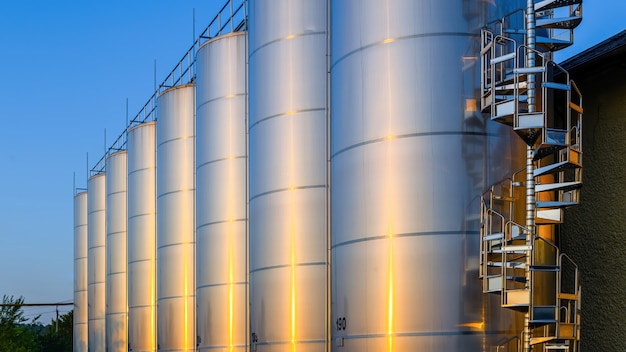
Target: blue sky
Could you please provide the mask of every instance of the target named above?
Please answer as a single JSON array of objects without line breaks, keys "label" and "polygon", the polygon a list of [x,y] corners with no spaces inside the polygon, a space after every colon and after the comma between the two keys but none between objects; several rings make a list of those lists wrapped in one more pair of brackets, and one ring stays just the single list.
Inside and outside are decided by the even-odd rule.
[{"label": "blue sky", "polygon": [[[155,59],[157,63],[157,81],[161,81],[193,43],[193,8],[196,15],[196,35],[206,27],[225,0],[137,0],[81,1],[77,0],[37,1],[21,0],[17,1],[0,1],[0,69],[2,81],[0,88],[0,293],[25,297],[27,302],[69,301],[73,299],[73,172],[76,172],[77,187],[86,187],[86,153],[90,153],[90,167],[103,155],[105,128],[109,145],[122,131],[126,123],[126,98],[129,102],[129,116],[133,117],[153,93]],[[558,62],[607,38],[626,28],[626,2],[622,0],[586,0],[583,24],[575,31],[576,44],[558,54]],[[42,322],[48,323],[55,308],[28,309],[27,314],[45,313]],[[72,308],[62,307],[61,313]]]}]

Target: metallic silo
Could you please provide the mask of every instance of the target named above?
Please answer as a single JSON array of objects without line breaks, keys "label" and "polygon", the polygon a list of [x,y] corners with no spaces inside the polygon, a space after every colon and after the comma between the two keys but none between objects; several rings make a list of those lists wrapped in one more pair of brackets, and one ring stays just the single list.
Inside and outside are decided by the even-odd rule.
[{"label": "metallic silo", "polygon": [[127,182],[127,151],[119,151],[106,157],[107,176],[106,181],[106,266],[106,325],[107,351],[128,351],[127,306]]},{"label": "metallic silo", "polygon": [[319,351],[326,349],[328,333],[328,292],[327,168],[327,1],[293,0],[256,0],[249,3],[249,159],[250,303],[250,323],[253,348],[257,351]]},{"label": "metallic silo", "polygon": [[228,351],[246,351],[248,342],[247,257],[247,162],[246,69],[246,32],[237,32],[218,37],[204,44],[197,53],[196,102],[196,253],[196,271],[197,318],[199,342],[199,350],[212,350],[218,347]]},{"label": "metallic silo", "polygon": [[166,351],[194,351],[196,347],[195,306],[195,227],[194,181],[195,167],[194,162],[195,87],[191,84],[173,87],[165,91],[159,96],[157,106],[157,286],[157,303],[158,327],[157,331],[158,349]]},{"label": "metallic silo", "polygon": [[156,327],[156,216],[156,122],[148,122],[135,126],[129,130],[127,139],[128,197],[128,284],[128,347],[134,351],[152,352],[157,350]]},{"label": "metallic silo", "polygon": [[90,177],[88,181],[88,295],[88,335],[89,351],[94,352],[102,352],[106,351],[106,328],[105,324],[106,284],[106,174],[102,173]]},{"label": "metallic silo", "polygon": [[87,199],[88,197],[86,192],[79,192],[74,197],[74,302],[73,325],[73,350],[77,352],[88,352],[88,285],[87,281],[88,255],[88,216]]},{"label": "metallic silo", "polygon": [[[430,0],[333,0],[332,7],[331,83],[332,119],[331,163],[332,187],[332,337],[333,351],[489,351],[487,336],[514,337],[515,318],[504,319],[496,297],[485,305],[478,278],[478,231],[479,197],[488,185],[516,170],[517,146],[517,139],[504,129],[483,118],[477,108],[480,62],[480,29],[487,21],[487,14],[495,8],[494,1]],[[512,6],[499,1],[500,11]]]}]

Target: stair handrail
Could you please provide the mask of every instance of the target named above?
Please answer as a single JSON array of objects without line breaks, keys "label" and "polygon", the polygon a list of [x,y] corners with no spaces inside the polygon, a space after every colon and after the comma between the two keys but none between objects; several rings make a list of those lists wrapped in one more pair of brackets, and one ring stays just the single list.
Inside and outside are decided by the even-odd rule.
[{"label": "stair handrail", "polygon": [[519,348],[519,336],[515,335],[512,336],[507,338],[505,338],[500,340],[496,346],[491,346],[496,348],[496,352],[498,352],[500,351],[500,347],[505,347],[513,341],[517,340],[517,344]]}]

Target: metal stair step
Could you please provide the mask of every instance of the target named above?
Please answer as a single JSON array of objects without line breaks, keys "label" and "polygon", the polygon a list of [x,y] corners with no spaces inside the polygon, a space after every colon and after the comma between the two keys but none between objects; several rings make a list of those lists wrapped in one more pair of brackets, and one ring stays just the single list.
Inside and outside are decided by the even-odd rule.
[{"label": "metal stair step", "polygon": [[502,233],[494,233],[489,235],[483,236],[483,241],[489,241],[502,239],[504,238],[504,234]]},{"label": "metal stair step", "polygon": [[558,351],[569,351],[569,346],[564,344],[560,344],[548,344],[545,346],[544,347],[545,350]]},{"label": "metal stair step", "polygon": [[[516,269],[522,269],[525,267],[526,263],[525,261],[521,262],[517,262],[507,261],[504,264],[506,267]],[[489,266],[496,267],[500,267],[504,266],[502,261],[490,261],[486,264]]]},{"label": "metal stair step", "polygon": [[558,299],[570,300],[574,301],[578,300],[578,296],[577,294],[567,293],[558,293],[557,296]]},{"label": "metal stair step", "polygon": [[545,336],[543,337],[531,337],[530,342],[531,345],[535,345],[545,343],[553,340],[557,338],[553,336]]},{"label": "metal stair step", "polygon": [[561,182],[557,183],[539,184],[535,185],[535,192],[537,193],[542,192],[562,190],[563,191],[569,191],[581,188],[583,183],[579,181],[573,181],[571,182]]},{"label": "metal stair step", "polygon": [[572,45],[573,43],[572,41],[556,39],[554,38],[536,36],[536,44],[537,46],[549,51],[558,51],[563,49]]},{"label": "metal stair step", "polygon": [[572,5],[581,4],[583,0],[544,0],[536,3],[535,4],[535,11],[539,11],[551,9],[568,6]]},{"label": "metal stair step", "polygon": [[560,208],[565,208],[577,205],[579,204],[578,202],[570,201],[538,201],[540,202],[536,202],[536,207],[539,208],[547,208],[551,209]]},{"label": "metal stair step", "polygon": [[545,18],[536,20],[536,27],[541,28],[568,29],[573,29],[579,25],[582,21],[582,17],[578,16],[570,16],[572,17],[554,18]]},{"label": "metal stair step", "polygon": [[557,265],[533,265],[529,267],[531,271],[550,272],[558,272],[560,271],[560,267]]},{"label": "metal stair step", "polygon": [[554,82],[544,82],[543,81],[542,86],[546,88],[553,89],[568,91],[572,88],[571,87],[569,84],[558,83]]},{"label": "metal stair step", "polygon": [[516,253],[521,254],[527,251],[533,250],[531,245],[510,245],[506,246],[506,245],[498,249],[494,249],[492,253]]},{"label": "metal stair step", "polygon": [[553,209],[549,209],[537,210],[535,220],[536,224],[558,224],[563,222],[563,209],[557,208]]},{"label": "metal stair step", "polygon": [[555,173],[563,170],[570,169],[580,168],[581,165],[574,163],[570,161],[564,161],[560,162],[551,164],[535,169],[533,173],[534,177]]}]

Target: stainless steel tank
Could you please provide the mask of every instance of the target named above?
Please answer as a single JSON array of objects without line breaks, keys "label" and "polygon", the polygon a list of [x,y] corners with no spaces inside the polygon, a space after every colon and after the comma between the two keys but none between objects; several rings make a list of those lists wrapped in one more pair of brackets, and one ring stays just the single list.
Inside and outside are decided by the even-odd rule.
[{"label": "stainless steel tank", "polygon": [[100,173],[89,178],[88,183],[88,288],[88,343],[90,352],[102,352],[106,351],[106,327],[105,323],[106,287],[106,174]]},{"label": "stainless steel tank", "polygon": [[[513,327],[517,318],[499,307],[498,298],[482,295],[478,278],[479,228],[479,197],[486,187],[516,171],[515,158],[524,157],[519,139],[503,128],[483,118],[477,108],[480,62],[479,30],[486,22],[488,13],[496,10],[495,2],[451,0],[394,0],[333,0],[332,5],[331,95],[332,255],[332,351],[490,351],[491,337],[516,338]],[[499,12],[512,7],[498,0]]]},{"label": "stainless steel tank", "polygon": [[194,153],[195,93],[195,85],[181,85],[166,90],[159,96],[157,106],[157,281],[158,349],[165,351],[195,351],[196,343],[195,310],[195,228],[194,189],[195,157]]},{"label": "stainless steel tank", "polygon": [[119,151],[106,157],[107,176],[106,181],[106,266],[106,328],[107,352],[122,351],[128,351],[127,306],[127,183],[127,151]]},{"label": "stainless steel tank", "polygon": [[156,351],[157,347],[156,334],[156,288],[156,135],[156,122],[146,122],[129,129],[127,140],[128,198],[128,301],[128,347],[134,351]]},{"label": "stainless steel tank", "polygon": [[247,260],[248,256],[247,219],[247,137],[246,94],[246,32],[236,32],[213,39],[199,48],[197,56],[196,103],[196,286],[199,350],[212,350],[219,348],[229,351],[246,351],[248,342]]},{"label": "stainless steel tank", "polygon": [[249,159],[250,302],[250,323],[253,349],[257,351],[319,351],[326,349],[328,338],[327,257],[327,104],[327,1],[291,0],[256,0],[249,3]]},{"label": "stainless steel tank", "polygon": [[88,352],[88,283],[87,279],[88,257],[88,221],[87,192],[79,192],[74,197],[74,302],[73,325],[73,351],[80,352]]}]

